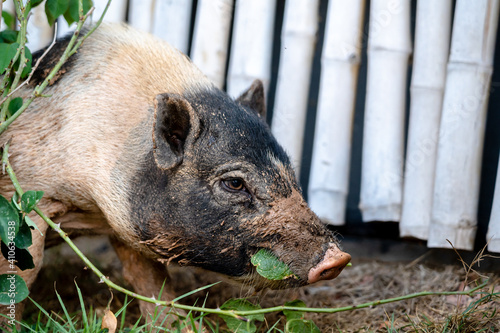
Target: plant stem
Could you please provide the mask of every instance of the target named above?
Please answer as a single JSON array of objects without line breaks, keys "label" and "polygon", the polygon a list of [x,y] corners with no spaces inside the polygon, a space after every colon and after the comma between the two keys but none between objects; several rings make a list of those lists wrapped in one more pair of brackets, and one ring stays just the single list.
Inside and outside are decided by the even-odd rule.
[{"label": "plant stem", "polygon": [[20,0],[16,8],[17,15],[20,21],[21,25],[20,33],[18,39],[19,46],[18,51],[20,54],[20,62],[17,71],[10,89],[14,90],[17,86],[21,78],[22,73],[26,65],[26,57],[25,46],[27,39],[26,39],[28,19],[28,13],[25,12],[26,8]]},{"label": "plant stem", "polygon": [[10,178],[19,197],[22,197],[23,191],[12,168],[8,159],[8,150],[11,142],[7,142],[3,148],[2,161],[2,165],[6,170]]},{"label": "plant stem", "polygon": [[381,305],[425,296],[444,296],[453,295],[472,296],[477,291],[483,288],[487,285],[487,281],[468,291],[439,292],[429,292],[425,291],[397,297],[369,302],[357,305],[335,308],[303,308],[283,306],[268,308],[260,310],[244,311],[238,311],[237,314],[241,316],[245,316],[270,312],[273,312],[287,310],[291,310],[303,312],[324,313],[334,313],[348,311]]},{"label": "plant stem", "polygon": [[[2,83],[2,89],[6,87],[8,83],[12,69],[17,60],[20,56],[19,66],[9,90],[12,90],[16,88],[19,82],[22,73],[26,65],[26,58],[25,45],[26,41],[27,21],[27,14],[25,11],[26,7],[23,5],[22,1],[18,0],[15,4],[16,13],[21,24],[20,32],[18,38],[19,46],[15,55],[6,71],[5,76]],[[6,118],[8,106],[10,102],[11,98],[7,98],[7,100],[2,104],[0,114],[0,122],[4,122]],[[4,93],[6,96],[7,90]]]},{"label": "plant stem", "polygon": [[57,35],[57,29],[58,25],[56,21],[54,24],[54,35],[52,43],[47,47],[43,53],[37,60],[36,64],[33,66],[31,71],[27,79],[24,80],[23,83],[16,87],[14,90],[10,89],[11,91],[5,96],[3,100],[0,101],[0,104],[2,104],[11,96],[21,88],[29,83],[34,73],[37,69],[43,59],[50,51],[56,43]]},{"label": "plant stem", "polygon": [[[57,63],[42,83],[36,87],[30,97],[24,100],[23,105],[10,117],[0,124],[0,134],[2,134],[12,122],[24,112],[36,97],[41,97],[44,90],[49,84],[69,57],[75,53],[87,37],[94,32],[101,23],[109,7],[111,0],[108,0],[104,12],[96,23],[82,38],[78,39],[79,35],[84,23],[92,12],[93,8],[85,15],[80,17],[80,18],[75,31],[63,54]],[[8,104],[7,100],[2,108],[6,108]]]},{"label": "plant stem", "polygon": [[[0,88],[0,92],[3,96],[7,95],[9,89],[5,90],[7,86],[10,79],[10,77],[12,73],[12,68],[14,64],[19,56],[20,52],[19,47],[16,53],[10,63],[8,67],[6,68],[4,78],[3,76],[2,82]],[[16,0],[14,5],[15,5],[16,11],[17,13],[18,6],[22,6],[22,4],[21,0]],[[1,118],[0,121],[3,121],[3,118]],[[2,112],[3,114],[3,110],[2,108]]]}]

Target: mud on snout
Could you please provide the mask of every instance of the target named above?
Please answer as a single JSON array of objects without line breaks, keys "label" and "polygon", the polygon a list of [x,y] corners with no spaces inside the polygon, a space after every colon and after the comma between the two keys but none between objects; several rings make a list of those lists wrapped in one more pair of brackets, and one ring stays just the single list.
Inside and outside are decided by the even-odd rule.
[{"label": "mud on snout", "polygon": [[309,208],[299,192],[294,190],[291,196],[274,202],[268,212],[261,218],[246,223],[241,227],[247,233],[249,238],[255,240],[250,244],[249,257],[253,256],[261,249],[266,249],[289,267],[294,274],[280,280],[269,280],[259,275],[253,266],[252,274],[236,279],[252,285],[257,289],[269,288],[274,289],[282,289],[302,286],[314,283],[321,280],[328,280],[336,278],[350,261],[352,257],[341,250],[333,233],[326,228],[315,214]]}]

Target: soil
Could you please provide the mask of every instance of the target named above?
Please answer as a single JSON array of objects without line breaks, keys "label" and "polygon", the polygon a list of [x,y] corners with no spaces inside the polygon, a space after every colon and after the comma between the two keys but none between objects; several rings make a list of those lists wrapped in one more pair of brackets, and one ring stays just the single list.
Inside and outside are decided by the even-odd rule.
[{"label": "soil", "polygon": [[[471,284],[488,277],[488,290],[497,293],[496,298],[481,306],[477,314],[472,312],[467,320],[473,324],[486,314],[492,314],[487,332],[500,332],[500,316],[496,311],[500,306],[500,272],[494,270],[466,273],[458,258],[449,264],[430,264],[431,260],[424,260],[430,254],[426,252],[413,261],[403,260],[395,252],[390,261],[375,260],[368,255],[362,256],[353,255],[353,267],[347,267],[335,280],[322,282],[303,288],[281,291],[267,291],[254,294],[251,289],[222,282],[205,291],[199,292],[183,299],[183,303],[189,305],[205,303],[205,307],[217,308],[230,298],[245,297],[264,308],[283,304],[294,299],[301,299],[310,307],[334,308],[361,304],[423,291],[455,291],[470,287],[463,282],[467,279]],[[441,331],[448,318],[459,315],[472,302],[481,297],[426,296],[403,301],[333,314],[308,314],[305,318],[313,320],[322,332],[396,332],[391,327],[398,331],[425,332]],[[75,284],[81,289],[87,308],[93,307],[98,316],[102,316],[110,297],[110,292],[67,246],[63,245],[47,250],[45,264],[30,296],[48,311],[63,312],[54,289],[59,293],[70,313],[77,313],[80,309]],[[103,239],[82,238],[78,243],[98,267],[114,281],[126,286],[121,277],[121,266],[108,242]],[[192,268],[171,266],[170,270],[178,296],[192,290],[222,280],[217,274]],[[127,307],[127,321],[131,326],[141,316],[136,300]],[[266,321],[261,324],[260,331],[265,331],[277,321],[284,322],[284,315],[280,313],[266,314]],[[37,320],[38,311],[33,304],[27,304],[23,319],[28,322]],[[115,291],[111,309],[116,312],[123,304],[124,297]],[[473,332],[480,329],[475,326],[460,330],[456,332]],[[500,268],[499,259],[489,259],[494,261],[490,266]],[[210,321],[224,323],[216,317],[209,317]]]}]

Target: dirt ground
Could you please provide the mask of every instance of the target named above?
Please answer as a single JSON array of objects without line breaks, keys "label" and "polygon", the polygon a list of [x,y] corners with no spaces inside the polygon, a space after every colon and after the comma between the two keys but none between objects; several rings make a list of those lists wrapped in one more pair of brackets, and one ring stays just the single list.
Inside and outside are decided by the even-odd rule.
[{"label": "dirt ground", "polygon": [[[457,258],[448,264],[431,264],[428,251],[411,261],[401,257],[401,249],[385,250],[386,255],[377,255],[366,244],[362,246],[366,254],[355,244],[347,245],[346,251],[353,253],[352,267],[347,267],[338,278],[300,289],[281,291],[267,291],[254,295],[251,290],[241,286],[237,287],[223,282],[209,289],[205,307],[216,308],[230,298],[248,297],[253,303],[258,303],[263,307],[276,306],[295,299],[301,299],[310,307],[327,307],[332,308],[355,305],[425,291],[455,291],[464,289],[465,271]],[[432,325],[445,323],[448,317],[462,313],[473,299],[469,297],[445,296],[427,296],[399,302],[333,314],[309,314],[306,319],[312,319],[323,332],[394,332],[387,329],[394,326],[398,331],[425,332],[435,332],[443,329]],[[74,280],[81,289],[88,307],[92,306],[98,314],[103,312],[110,297],[109,291],[90,270],[86,269],[79,259],[64,245],[47,250],[45,265],[30,295],[46,309],[57,312],[62,311],[53,288],[60,294],[70,312],[78,311],[79,307]],[[120,264],[106,241],[86,238],[79,241],[80,247],[84,247],[91,260],[114,281],[123,284],[120,271]],[[194,289],[221,280],[216,274],[190,268],[171,267],[170,271],[179,296]],[[483,317],[492,313],[488,332],[500,332],[500,316],[495,309],[500,309],[499,293],[496,299],[482,306],[478,314],[471,314],[471,321],[473,316]],[[489,269],[480,271],[482,276],[490,278],[488,286],[489,291],[500,293],[500,259],[490,259]],[[260,329],[264,331],[280,319],[284,320],[283,313],[274,313],[267,316]],[[127,321],[133,324],[140,316],[136,300],[127,309]],[[188,305],[199,304],[205,300],[207,290],[187,297],[183,302]],[[124,297],[116,292],[111,309],[115,311],[122,306]],[[23,317],[28,321],[39,313],[29,303]],[[480,277],[475,273],[468,275],[469,281]],[[459,332],[475,332],[476,328]],[[375,256],[386,260],[375,260]],[[210,318],[216,322],[216,317]]]}]

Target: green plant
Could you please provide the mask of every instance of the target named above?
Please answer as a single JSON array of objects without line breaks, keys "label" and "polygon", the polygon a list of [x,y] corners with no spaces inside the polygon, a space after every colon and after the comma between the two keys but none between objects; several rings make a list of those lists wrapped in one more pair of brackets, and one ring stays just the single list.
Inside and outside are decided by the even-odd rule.
[{"label": "green plant", "polygon": [[[13,326],[13,333],[22,332],[62,332],[75,333],[80,332],[97,333],[103,332],[102,323],[103,321],[92,308],[87,309],[84,304],[84,299],[81,290],[75,282],[75,285],[81,307],[81,311],[78,315],[69,313],[64,302],[56,291],[57,296],[64,315],[59,315],[54,312],[50,313],[39,304],[29,297],[29,300],[38,308],[39,312],[36,322],[29,324],[22,322],[17,322],[22,329],[19,330]],[[128,328],[124,328],[125,317],[127,308],[131,302],[126,299],[123,306],[114,314],[120,319],[120,325],[117,329],[121,332],[128,332],[132,333],[143,332],[148,328],[146,324],[140,325],[140,319],[136,321],[132,327]]]},{"label": "green plant", "polygon": [[282,280],[292,278],[298,278],[290,269],[286,264],[282,262],[271,253],[267,250],[261,248],[256,254],[251,257],[251,262],[256,268],[257,273],[267,279],[272,280]]},{"label": "green plant", "polygon": [[[77,22],[76,29],[64,53],[45,80],[34,88],[28,98],[14,97],[15,93],[22,87],[27,85],[40,62],[50,49],[53,43],[38,60],[36,64],[32,67],[32,54],[26,45],[27,41],[27,24],[32,9],[41,4],[41,0],[22,1],[18,0],[15,3],[16,16],[19,21],[19,30],[15,29],[15,17],[2,10],[2,15],[8,28],[0,32],[0,73],[1,77],[0,90],[0,136],[7,128],[20,114],[26,110],[34,99],[47,96],[42,95],[44,90],[70,56],[75,53],[84,40],[97,28],[103,17],[97,23],[85,36],[79,36],[82,28],[93,9],[91,0],[46,0],[44,9],[51,26],[59,16],[63,15],[69,24]],[[0,304],[9,305],[20,302],[27,297],[28,291],[25,283],[17,274],[17,268],[22,270],[34,268],[33,259],[27,248],[32,244],[31,229],[37,228],[35,223],[26,215],[33,210],[37,210],[36,206],[42,197],[44,192],[36,191],[23,192],[15,181],[16,192],[10,201],[0,195],[0,233],[2,254],[9,262],[9,272],[0,276]],[[7,166],[6,154],[2,166]],[[8,151],[8,144],[4,148],[4,152]]]}]

